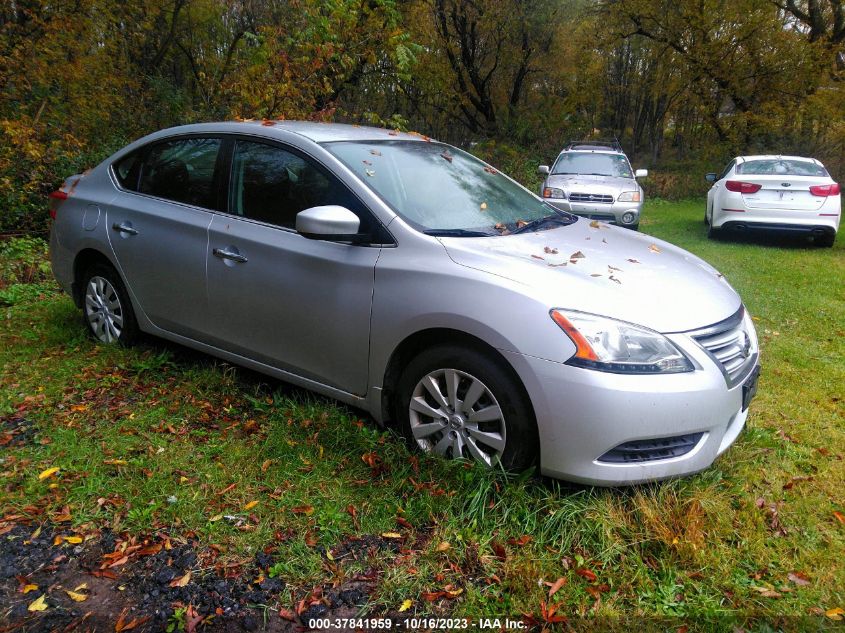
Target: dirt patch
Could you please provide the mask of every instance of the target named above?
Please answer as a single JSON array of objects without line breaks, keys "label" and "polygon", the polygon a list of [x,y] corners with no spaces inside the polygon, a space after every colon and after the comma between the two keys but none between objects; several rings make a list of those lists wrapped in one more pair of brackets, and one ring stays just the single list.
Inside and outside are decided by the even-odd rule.
[{"label": "dirt patch", "polygon": [[[271,553],[261,552],[252,560],[239,564],[217,562],[215,551],[200,549],[197,542],[161,536],[138,539],[103,531],[81,543],[67,542],[67,531],[51,527],[0,522],[0,619],[0,630],[25,630],[162,631],[171,626],[177,631],[267,631],[282,632],[303,631],[311,618],[358,618],[374,589],[377,577],[375,570],[349,579],[339,586],[318,586],[292,604],[283,604],[288,598],[283,581],[268,574],[275,561]],[[345,541],[332,550],[339,557],[363,558],[383,549],[395,549],[397,545],[378,537],[366,536]]]}]

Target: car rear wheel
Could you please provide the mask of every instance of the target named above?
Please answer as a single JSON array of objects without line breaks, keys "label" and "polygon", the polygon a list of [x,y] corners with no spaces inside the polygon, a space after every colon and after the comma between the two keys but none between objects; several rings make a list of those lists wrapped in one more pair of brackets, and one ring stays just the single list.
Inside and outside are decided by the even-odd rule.
[{"label": "car rear wheel", "polygon": [[464,458],[491,468],[500,463],[508,470],[524,470],[536,461],[538,453],[537,429],[533,413],[523,388],[500,360],[474,349],[451,346],[438,346],[423,352],[408,365],[399,382],[397,412],[402,432],[411,447],[451,459]]},{"label": "car rear wheel", "polygon": [[100,342],[108,344],[118,343],[130,344],[138,337],[138,325],[125,287],[117,273],[112,267],[99,264],[86,271],[82,279],[83,302],[82,311],[85,322],[93,337]]},{"label": "car rear wheel", "polygon": [[816,237],[814,238],[815,242],[818,246],[825,247],[833,247],[835,241],[836,235],[835,233],[831,234],[829,233],[822,236]]}]

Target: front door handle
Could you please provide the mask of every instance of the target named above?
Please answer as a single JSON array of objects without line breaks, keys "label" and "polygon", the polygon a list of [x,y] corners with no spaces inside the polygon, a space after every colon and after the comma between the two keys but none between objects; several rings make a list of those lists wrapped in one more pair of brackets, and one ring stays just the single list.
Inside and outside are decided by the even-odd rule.
[{"label": "front door handle", "polygon": [[228,250],[229,249],[214,248],[212,252],[214,256],[223,259],[228,260],[239,263],[245,263],[249,260],[244,256],[239,253]]},{"label": "front door handle", "polygon": [[137,235],[138,231],[129,223],[123,222],[125,223],[114,223],[111,228],[116,231],[130,235]]}]

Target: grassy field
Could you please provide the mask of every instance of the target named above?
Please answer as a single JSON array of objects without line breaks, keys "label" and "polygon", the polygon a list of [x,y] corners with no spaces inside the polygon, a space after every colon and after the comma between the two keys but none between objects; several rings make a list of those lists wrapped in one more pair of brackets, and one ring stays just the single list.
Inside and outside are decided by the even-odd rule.
[{"label": "grassy field", "polygon": [[[703,202],[657,203],[648,204],[640,229],[688,249],[716,266],[742,295],[761,335],[764,371],[747,429],[733,448],[705,473],[683,480],[620,490],[592,489],[484,471],[478,467],[411,455],[391,432],[379,430],[359,412],[201,355],[152,339],[130,350],[96,345],[86,336],[77,310],[66,296],[50,292],[0,309],[0,423],[33,425],[33,441],[0,447],[0,514],[63,523],[69,533],[91,535],[104,528],[133,535],[161,532],[193,536],[225,561],[240,562],[263,550],[276,554],[270,573],[287,584],[270,611],[293,608],[316,587],[333,586],[364,572],[378,581],[363,612],[474,616],[508,616],[543,623],[563,614],[575,628],[639,628],[661,630],[774,630],[841,629],[840,608],[845,608],[845,388],[845,237],[832,250],[773,240],[708,242],[702,222]],[[365,556],[347,556],[347,543],[365,534],[398,546],[371,548]],[[41,480],[38,475],[51,468],[61,469]]]}]

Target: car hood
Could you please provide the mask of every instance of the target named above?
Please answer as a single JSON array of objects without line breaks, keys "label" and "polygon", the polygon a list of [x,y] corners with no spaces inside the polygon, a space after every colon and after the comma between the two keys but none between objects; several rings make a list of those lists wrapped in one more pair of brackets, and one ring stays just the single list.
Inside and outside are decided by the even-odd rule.
[{"label": "car hood", "polygon": [[631,190],[636,191],[640,187],[634,179],[609,176],[579,175],[549,175],[545,186],[563,189],[568,192],[605,193],[612,193]]},{"label": "car hood", "polygon": [[731,316],[741,305],[740,297],[721,274],[701,259],[664,241],[619,227],[582,219],[571,225],[522,234],[476,238],[440,238],[450,257],[457,264],[503,277],[531,287],[535,296],[548,303],[549,308],[566,308],[607,316],[647,327],[664,333],[688,331],[710,325]]}]

